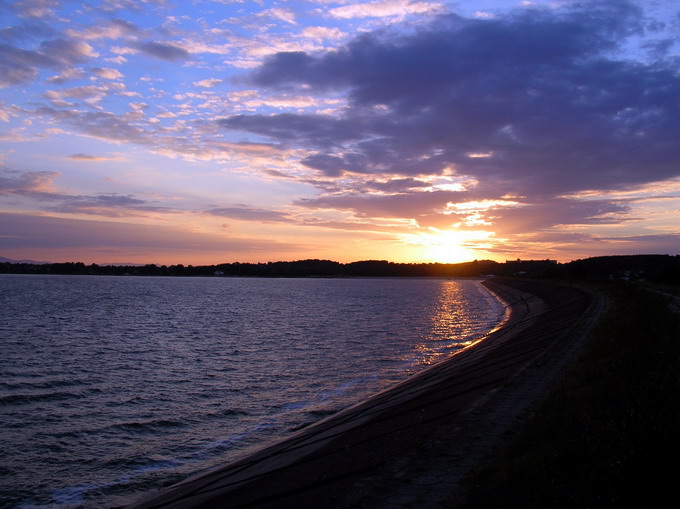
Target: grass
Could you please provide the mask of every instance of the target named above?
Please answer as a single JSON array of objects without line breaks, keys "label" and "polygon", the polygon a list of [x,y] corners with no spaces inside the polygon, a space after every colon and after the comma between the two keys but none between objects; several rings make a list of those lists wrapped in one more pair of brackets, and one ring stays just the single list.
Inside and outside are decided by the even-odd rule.
[{"label": "grass", "polygon": [[471,474],[466,480],[471,494],[463,509],[516,507],[527,508],[561,508],[664,507],[666,501],[675,499],[680,441],[680,317],[669,312],[664,298],[631,284],[617,283],[603,289],[608,299],[608,308],[580,355],[548,398],[537,410],[524,429],[492,464]]}]

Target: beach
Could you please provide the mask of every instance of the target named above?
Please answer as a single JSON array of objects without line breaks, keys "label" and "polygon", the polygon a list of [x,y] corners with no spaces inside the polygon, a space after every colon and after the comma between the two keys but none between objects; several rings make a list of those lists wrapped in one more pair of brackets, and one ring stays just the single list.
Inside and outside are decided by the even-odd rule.
[{"label": "beach", "polygon": [[519,425],[556,379],[566,363],[578,349],[603,306],[598,297],[575,287],[527,280],[494,278],[483,283],[508,305],[510,313],[503,325],[475,344],[363,402],[341,411],[241,459],[148,495],[129,507],[133,509],[151,508],[268,507],[436,507],[445,502],[450,508],[465,497],[460,482],[470,469],[484,461]]}]

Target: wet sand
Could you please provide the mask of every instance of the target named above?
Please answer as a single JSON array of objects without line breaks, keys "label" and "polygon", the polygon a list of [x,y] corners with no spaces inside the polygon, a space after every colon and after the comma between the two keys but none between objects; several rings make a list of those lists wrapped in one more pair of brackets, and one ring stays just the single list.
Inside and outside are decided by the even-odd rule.
[{"label": "wet sand", "polygon": [[460,482],[468,471],[491,455],[507,435],[513,432],[556,379],[567,361],[578,349],[603,306],[599,298],[579,289],[550,283],[494,278],[483,283],[507,303],[511,312],[505,324],[476,344],[361,403],[335,414],[249,456],[154,493],[131,505],[129,509],[170,508],[272,508],[293,507],[310,508],[453,507],[464,497]]}]

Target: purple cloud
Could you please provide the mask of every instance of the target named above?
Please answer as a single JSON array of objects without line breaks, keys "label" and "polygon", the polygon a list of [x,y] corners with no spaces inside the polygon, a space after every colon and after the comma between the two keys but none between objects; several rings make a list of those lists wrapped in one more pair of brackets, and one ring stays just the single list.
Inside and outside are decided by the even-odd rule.
[{"label": "purple cloud", "polygon": [[25,171],[13,170],[5,167],[0,169],[0,195],[19,194],[36,192],[45,186],[49,186],[58,173],[46,171]]},{"label": "purple cloud", "polygon": [[500,234],[513,234],[539,231],[567,225],[619,224],[628,220],[629,207],[624,204],[602,200],[581,200],[561,198],[552,198],[548,200],[536,201],[515,207],[503,207],[490,211],[488,219],[492,222],[494,231]]},{"label": "purple cloud", "polygon": [[290,221],[290,217],[287,214],[273,210],[269,210],[242,206],[237,206],[235,207],[229,207],[217,208],[206,211],[206,213],[210,215],[229,218],[238,220],[247,221],[276,222],[286,222]]},{"label": "purple cloud", "polygon": [[44,203],[44,210],[66,213],[75,213],[97,215],[111,217],[122,217],[136,215],[145,212],[172,212],[173,210],[166,207],[162,207],[130,195],[108,194],[90,195],[75,195],[58,192],[53,189],[53,181],[59,174],[55,172],[18,171],[7,168],[0,168],[0,195],[10,195],[29,196],[38,201]]},{"label": "purple cloud", "polygon": [[66,68],[88,59],[94,55],[92,47],[85,42],[64,38],[60,38],[42,42],[37,50],[24,49],[8,44],[0,44],[0,87],[4,87],[16,85],[30,81],[36,78],[41,68],[50,68],[57,69]]},{"label": "purple cloud", "polygon": [[84,132],[93,136],[110,140],[123,141],[135,143],[140,143],[150,142],[146,131],[128,122],[119,116],[109,112],[103,111],[97,111],[93,112],[87,111],[83,112],[76,110],[58,109],[46,106],[42,106],[35,109],[35,113],[49,117],[63,123],[67,123]]},{"label": "purple cloud", "polygon": [[302,139],[312,147],[323,148],[340,147],[344,143],[358,141],[371,132],[358,123],[356,119],[345,120],[323,115],[305,115],[285,113],[271,116],[261,115],[238,115],[219,121],[221,125],[230,129],[245,131],[267,136],[286,142],[292,142]]},{"label": "purple cloud", "polygon": [[104,216],[109,217],[128,217],[150,212],[172,212],[173,210],[167,207],[158,206],[130,195],[105,194],[92,196],[72,195],[57,193],[43,194],[40,198],[44,201],[50,201],[55,203],[46,209],[50,211],[64,213],[73,213]]},{"label": "purple cloud", "polygon": [[441,210],[445,208],[447,203],[457,201],[462,194],[452,191],[435,191],[431,192],[419,192],[411,193],[370,195],[360,194],[354,194],[334,195],[302,199],[296,202],[297,205],[314,209],[321,208],[344,210],[350,210],[358,217],[372,217],[395,218],[411,217],[416,218],[422,215],[427,215],[436,210]]},{"label": "purple cloud", "polygon": [[172,44],[166,43],[148,41],[144,42],[133,43],[132,47],[148,55],[164,60],[173,62],[176,61],[182,61],[189,58],[189,52],[182,48]]},{"label": "purple cloud", "polygon": [[[614,189],[680,176],[680,102],[680,76],[671,61],[650,64],[612,58],[624,38],[642,31],[638,10],[631,3],[619,2],[592,2],[567,10],[532,9],[493,19],[467,19],[447,15],[411,35],[366,34],[334,52],[314,55],[299,52],[275,54],[249,77],[254,85],[278,88],[302,87],[322,94],[332,89],[346,93],[350,105],[339,118],[297,114],[237,116],[221,120],[223,127],[251,132],[308,149],[311,153],[300,162],[332,178],[346,173],[414,176],[439,174],[453,166],[457,174],[474,177],[491,195],[503,191],[522,195],[553,196],[588,189]],[[477,159],[470,154],[487,154]]]}]

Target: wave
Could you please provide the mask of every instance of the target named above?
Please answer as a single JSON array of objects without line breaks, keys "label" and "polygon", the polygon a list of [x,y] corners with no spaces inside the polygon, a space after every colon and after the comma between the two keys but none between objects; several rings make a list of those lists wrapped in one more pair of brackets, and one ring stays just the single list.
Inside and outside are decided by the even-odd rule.
[{"label": "wave", "polygon": [[0,406],[20,405],[41,402],[46,402],[61,401],[73,399],[81,399],[85,396],[79,393],[65,392],[48,392],[50,393],[28,394],[16,394],[0,397]]},{"label": "wave", "polygon": [[4,381],[0,382],[0,387],[9,390],[34,389],[49,389],[59,387],[81,386],[86,384],[81,380],[77,379],[75,380],[59,380],[51,381],[29,382],[10,382]]},{"label": "wave", "polygon": [[114,424],[105,428],[107,430],[133,432],[134,433],[141,433],[158,432],[167,429],[173,429],[187,426],[187,423],[181,421],[165,419],[154,419],[156,420],[142,421],[134,421]]}]

